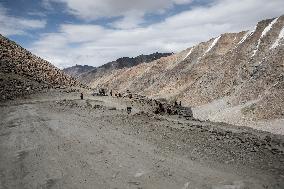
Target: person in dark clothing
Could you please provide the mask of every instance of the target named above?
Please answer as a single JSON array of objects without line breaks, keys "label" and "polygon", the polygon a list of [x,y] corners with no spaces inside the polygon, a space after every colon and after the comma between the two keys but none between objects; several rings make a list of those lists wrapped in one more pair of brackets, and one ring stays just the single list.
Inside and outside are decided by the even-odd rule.
[{"label": "person in dark clothing", "polygon": [[179,106],[181,106],[181,102],[180,100]]},{"label": "person in dark clothing", "polygon": [[111,89],[110,93],[111,97],[113,93]]},{"label": "person in dark clothing", "polygon": [[83,93],[81,93],[80,96],[81,100],[83,100]]},{"label": "person in dark clothing", "polygon": [[132,107],[127,107],[127,113],[130,114],[132,109]]},{"label": "person in dark clothing", "polygon": [[167,108],[167,112],[170,116],[172,113],[172,111],[170,107]]},{"label": "person in dark clothing", "polygon": [[162,103],[159,103],[159,109],[158,107],[159,111],[158,109],[159,113],[164,113],[165,111],[165,109]]},{"label": "person in dark clothing", "polygon": [[178,104],[176,100],[174,104],[176,106],[178,106]]}]

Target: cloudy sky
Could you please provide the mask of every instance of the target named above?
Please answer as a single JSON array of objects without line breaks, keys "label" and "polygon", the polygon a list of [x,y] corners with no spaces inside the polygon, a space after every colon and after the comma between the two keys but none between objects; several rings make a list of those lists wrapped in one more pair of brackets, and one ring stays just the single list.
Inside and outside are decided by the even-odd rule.
[{"label": "cloudy sky", "polygon": [[124,56],[134,56],[156,52],[178,52],[200,42],[208,40],[226,32],[236,32],[253,28],[259,20],[276,17],[284,14],[284,0],[279,0],[0,0],[0,33],[8,37],[34,53],[61,68],[77,64],[98,66]]}]

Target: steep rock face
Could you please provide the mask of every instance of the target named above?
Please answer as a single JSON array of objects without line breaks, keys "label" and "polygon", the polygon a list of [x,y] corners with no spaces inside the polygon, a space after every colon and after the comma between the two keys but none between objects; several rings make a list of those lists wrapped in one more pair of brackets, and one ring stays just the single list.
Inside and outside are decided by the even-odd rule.
[{"label": "steep rock face", "polygon": [[81,84],[69,76],[65,74],[60,70],[48,62],[32,54],[28,51],[18,45],[14,42],[0,35],[0,100],[11,99],[21,95],[28,94],[45,89],[50,88],[54,88],[74,86],[80,86]]},{"label": "steep rock face", "polygon": [[[140,55],[136,57],[132,58],[126,57],[120,58],[115,61],[111,62],[108,63],[96,68],[91,67],[87,69],[83,69],[85,70],[83,72],[79,71],[75,71],[79,69],[82,70],[80,66],[78,67],[68,68],[63,70],[64,72],[76,77],[79,80],[85,83],[88,83],[95,82],[100,78],[111,73],[112,71],[119,70],[125,68],[130,68],[138,65],[142,63],[148,63],[161,58],[162,57],[166,57],[172,55],[172,53],[158,53],[158,52],[148,55]],[[71,73],[76,73],[74,72],[78,72],[78,74],[73,74]]]},{"label": "steep rock face", "polygon": [[284,15],[278,18],[270,19],[259,22],[254,30],[237,33],[229,33],[223,34],[218,37],[199,44],[174,55],[159,59],[147,64],[143,64],[130,68],[126,68],[119,70],[115,70],[108,74],[103,75],[90,83],[94,87],[104,87],[122,92],[128,90],[144,95],[156,98],[165,98],[169,100],[180,100],[186,105],[195,107],[199,115],[195,115],[207,119],[237,123],[244,118],[251,120],[249,121],[275,119],[284,119],[284,50]]}]

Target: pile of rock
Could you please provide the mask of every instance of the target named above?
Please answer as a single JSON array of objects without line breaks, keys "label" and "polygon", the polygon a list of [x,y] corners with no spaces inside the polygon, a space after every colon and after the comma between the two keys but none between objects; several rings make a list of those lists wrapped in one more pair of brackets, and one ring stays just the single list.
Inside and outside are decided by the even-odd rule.
[{"label": "pile of rock", "polygon": [[49,88],[49,85],[44,84],[40,84],[36,82],[29,79],[23,78],[18,76],[14,74],[6,74],[0,73],[0,100],[9,100],[13,99],[18,96],[27,95],[32,93],[35,91],[41,91]]},{"label": "pile of rock", "polygon": [[167,102],[163,102],[156,100],[155,99],[156,105],[154,107],[154,113],[159,114],[179,115],[185,117],[193,117],[193,115],[192,111],[190,107],[184,107],[180,105],[175,104],[173,105]]},{"label": "pile of rock", "polygon": [[135,102],[144,105],[142,106],[146,106],[149,108],[143,108],[148,110],[146,111],[152,112],[156,114],[162,114],[175,115],[179,115],[185,117],[193,117],[193,115],[192,111],[190,107],[184,107],[176,102],[174,103],[170,103],[165,99],[152,99],[148,97],[138,94],[132,93],[129,91],[125,91],[127,92],[122,94],[122,95],[124,98],[128,98]]}]

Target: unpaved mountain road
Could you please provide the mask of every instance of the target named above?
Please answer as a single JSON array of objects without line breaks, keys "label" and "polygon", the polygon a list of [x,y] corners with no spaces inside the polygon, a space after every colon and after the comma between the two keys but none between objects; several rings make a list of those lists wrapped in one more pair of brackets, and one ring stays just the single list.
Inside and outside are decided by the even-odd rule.
[{"label": "unpaved mountain road", "polygon": [[41,94],[28,99],[0,104],[0,189],[12,188],[27,189],[39,188],[98,189],[126,189],[130,188],[141,189],[151,188],[156,189],[241,189],[284,188],[284,172],[283,137],[246,129],[241,130],[233,128],[223,129],[226,125],[186,120],[174,117],[159,116],[140,112],[141,109],[134,107],[134,112],[129,115],[123,110],[126,106],[125,102],[107,97],[95,97],[87,96],[85,100],[78,100],[78,94],[56,93],[58,94]]}]

